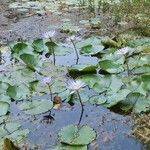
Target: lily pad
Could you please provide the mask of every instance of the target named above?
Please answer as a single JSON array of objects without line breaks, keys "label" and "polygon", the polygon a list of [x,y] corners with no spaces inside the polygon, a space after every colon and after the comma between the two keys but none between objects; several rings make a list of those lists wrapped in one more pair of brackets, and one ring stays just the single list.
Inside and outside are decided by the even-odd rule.
[{"label": "lily pad", "polygon": [[9,109],[10,104],[6,103],[7,102],[0,101],[0,116],[6,115]]},{"label": "lily pad", "polygon": [[95,104],[99,105],[103,104],[107,101],[106,98],[107,97],[102,97],[99,95],[94,95],[96,96],[92,96],[89,100],[89,101],[91,104]]},{"label": "lily pad", "polygon": [[102,45],[93,45],[89,44],[91,45],[87,45],[81,48],[80,53],[80,54],[85,55],[92,55],[96,54],[100,52],[104,49],[104,46]]},{"label": "lily pad", "polygon": [[114,62],[110,60],[102,60],[104,61],[100,61],[99,64],[100,69],[101,69],[110,73],[120,73],[124,71],[124,69],[122,65],[118,63]]},{"label": "lily pad", "polygon": [[40,52],[44,51],[44,45],[45,47],[43,40],[44,39],[37,39],[33,41],[32,45],[34,49],[36,52]]},{"label": "lily pad", "polygon": [[132,109],[134,111],[132,112],[138,113],[145,112],[149,110],[150,108],[150,97],[147,97],[147,98],[139,93],[130,93],[124,101],[122,101],[122,105],[123,103],[122,109],[127,111],[128,110]]},{"label": "lily pad", "polygon": [[[69,145],[61,144],[53,148],[53,150],[87,150],[87,146],[75,146]],[[49,150],[51,150],[50,148]]]},{"label": "lily pad", "polygon": [[[17,100],[21,100],[25,99],[30,96],[30,91],[28,87],[26,85],[22,84],[19,86],[14,86],[16,85],[12,86],[10,85],[7,90],[7,95],[11,97],[12,99]],[[25,90],[22,90],[23,89]]]},{"label": "lily pad", "polygon": [[79,125],[81,126],[73,125],[69,125],[65,127],[64,127],[60,130],[59,134],[58,134],[60,142],[63,143],[65,143],[71,145],[86,145],[90,143],[94,140],[95,140],[96,136],[96,133],[91,127],[87,126],[84,125],[84,126]]},{"label": "lily pad", "polygon": [[0,116],[6,115],[9,110],[10,105],[11,101],[10,97],[2,94],[0,94]]},{"label": "lily pad", "polygon": [[20,57],[27,66],[28,67],[33,70],[35,70],[36,66],[37,68],[39,64],[40,66],[40,61],[37,56],[36,56],[32,54],[22,54]]},{"label": "lily pad", "polygon": [[26,101],[22,103],[19,107],[20,110],[25,112],[26,114],[35,115],[41,114],[46,112],[50,110],[53,106],[53,102],[52,101],[44,100],[33,100],[31,101]]},{"label": "lily pad", "polygon": [[96,72],[96,69],[97,67],[93,65],[87,64],[76,64],[78,65],[74,65],[68,68],[69,72]]}]

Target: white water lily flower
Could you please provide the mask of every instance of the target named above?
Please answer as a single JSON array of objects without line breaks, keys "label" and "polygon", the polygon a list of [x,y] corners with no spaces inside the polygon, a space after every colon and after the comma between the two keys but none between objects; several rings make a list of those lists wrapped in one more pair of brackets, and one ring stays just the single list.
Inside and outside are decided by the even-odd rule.
[{"label": "white water lily flower", "polygon": [[66,39],[69,43],[71,40],[75,40],[76,39],[75,35],[73,35],[69,37]]},{"label": "white water lily flower", "polygon": [[84,86],[85,86],[85,83],[80,80],[76,80],[70,79],[67,81],[67,88],[72,91],[71,92],[70,94],[72,94],[76,92],[78,90]]},{"label": "white water lily flower", "polygon": [[119,55],[124,55],[128,53],[129,51],[129,47],[125,47],[120,49],[115,53]]},{"label": "white water lily flower", "polygon": [[74,41],[80,41],[82,39],[79,37],[77,37],[74,35],[71,36],[66,39],[67,42]]},{"label": "white water lily flower", "polygon": [[52,83],[53,79],[53,77],[44,77],[42,80],[42,81],[44,84],[48,84]]},{"label": "white water lily flower", "polygon": [[54,36],[56,33],[56,31],[52,30],[51,31],[45,32],[43,35],[43,37],[48,39],[49,38],[55,37]]}]

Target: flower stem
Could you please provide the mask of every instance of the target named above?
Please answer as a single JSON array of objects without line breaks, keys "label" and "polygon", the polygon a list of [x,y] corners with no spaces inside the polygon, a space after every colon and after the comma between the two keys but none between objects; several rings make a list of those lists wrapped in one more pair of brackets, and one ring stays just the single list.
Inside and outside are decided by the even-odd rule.
[{"label": "flower stem", "polygon": [[78,63],[79,55],[77,49],[73,40],[71,38],[71,41],[73,45],[76,55],[77,59],[76,57]]},{"label": "flower stem", "polygon": [[127,67],[127,72],[128,78],[130,76],[130,72],[128,63],[127,56],[125,56],[126,61],[125,62],[125,63]]},{"label": "flower stem", "polygon": [[47,84],[49,89],[51,101],[53,100],[52,96],[52,92],[50,84]]},{"label": "flower stem", "polygon": [[[51,85],[49,84],[47,84],[49,89],[51,101],[53,100],[52,94]],[[51,116],[51,111],[50,109],[48,117],[49,116]]]},{"label": "flower stem", "polygon": [[78,95],[81,107],[81,111],[80,118],[78,123],[78,127],[80,125],[83,115],[84,110],[84,106],[82,102],[81,97],[77,89],[77,95]]},{"label": "flower stem", "polygon": [[56,61],[55,57],[55,53],[53,48],[53,62],[55,66],[55,61]]},{"label": "flower stem", "polygon": [[[54,47],[52,50],[53,58],[53,62],[55,66],[56,59],[55,56]],[[50,38],[50,41],[53,42],[52,38]]]}]

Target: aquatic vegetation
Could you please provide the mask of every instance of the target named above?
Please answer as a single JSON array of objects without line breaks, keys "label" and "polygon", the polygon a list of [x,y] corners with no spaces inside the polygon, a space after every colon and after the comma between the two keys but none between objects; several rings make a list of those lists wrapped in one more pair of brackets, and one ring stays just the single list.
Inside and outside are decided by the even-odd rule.
[{"label": "aquatic vegetation", "polygon": [[[58,96],[63,100],[67,102],[80,103],[81,107],[81,112],[78,124],[65,127],[59,132],[60,142],[74,145],[86,145],[96,138],[95,131],[91,128],[87,126],[81,125],[81,122],[84,110],[84,102],[87,101],[94,105],[101,105],[105,107],[110,108],[115,106],[119,107],[122,111],[127,112],[134,111],[132,112],[139,113],[149,111],[150,105],[149,93],[150,87],[149,68],[150,60],[148,48],[149,48],[149,38],[136,39],[128,41],[123,47],[117,48],[114,44],[114,47],[107,45],[107,46],[102,42],[103,38],[99,37],[95,38],[91,37],[92,38],[84,39],[75,44],[80,52],[80,56],[84,56],[86,53],[86,57],[96,57],[97,61],[97,65],[83,64],[75,64],[65,67],[61,65],[53,65],[49,59],[42,59],[46,56],[42,54],[45,50],[45,53],[49,52],[49,49],[45,49],[47,46],[47,41],[35,40],[32,42],[23,42],[14,44],[10,49],[12,53],[12,59],[17,59],[16,65],[9,65],[4,69],[6,70],[0,74],[0,93],[1,97],[0,102],[0,115],[2,116],[7,114],[12,103],[12,101],[19,101],[18,108],[27,115],[36,115],[44,113],[53,110],[53,99],[52,94]],[[36,99],[33,97],[37,95],[51,94],[51,100],[40,98]],[[71,131],[79,129],[77,133],[81,136],[75,138],[71,137],[66,137],[68,131],[72,133],[71,136],[75,134]],[[62,51],[59,52],[59,56],[65,52],[61,49],[62,46],[61,41],[53,47],[55,52],[59,47]],[[81,133],[80,127],[87,128],[84,132],[90,136],[88,140],[82,137],[85,133]],[[93,91],[93,95],[88,95],[86,91],[84,91],[86,85]],[[77,79],[72,79],[71,77],[63,78],[69,73],[74,75],[77,74]],[[88,54],[86,49],[84,48],[90,44],[91,45]],[[70,49],[69,53],[73,53],[73,51],[68,44],[67,50]],[[45,48],[39,51],[41,43]],[[71,144],[72,138],[76,141]],[[87,133],[92,132],[93,136]],[[99,70],[96,75],[97,68]],[[35,46],[32,46],[33,42]],[[128,61],[128,67],[126,64]],[[95,47],[97,48],[95,52]]]}]

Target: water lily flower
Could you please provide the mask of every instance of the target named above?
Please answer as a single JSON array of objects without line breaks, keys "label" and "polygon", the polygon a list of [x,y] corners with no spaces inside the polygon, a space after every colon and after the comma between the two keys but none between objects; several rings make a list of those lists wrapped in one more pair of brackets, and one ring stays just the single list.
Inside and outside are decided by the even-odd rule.
[{"label": "water lily flower", "polygon": [[65,40],[69,42],[72,40],[75,40],[76,39],[75,35],[73,35],[69,37]]},{"label": "water lily flower", "polygon": [[76,41],[80,41],[81,39],[81,38],[74,35],[70,36],[66,39],[67,42]]},{"label": "water lily flower", "polygon": [[43,35],[43,37],[49,39],[47,38],[51,38],[55,36],[56,32],[55,30],[50,30],[52,31],[45,32]]},{"label": "water lily flower", "polygon": [[44,77],[42,80],[43,83],[46,84],[51,84],[53,80],[53,77]]},{"label": "water lily flower", "polygon": [[124,55],[128,53],[129,51],[129,47],[125,47],[120,49],[115,53],[119,55]]},{"label": "water lily flower", "polygon": [[67,81],[67,88],[72,91],[71,92],[70,94],[73,94],[74,93],[84,86],[85,86],[85,83],[80,80],[76,80],[70,79]]}]

